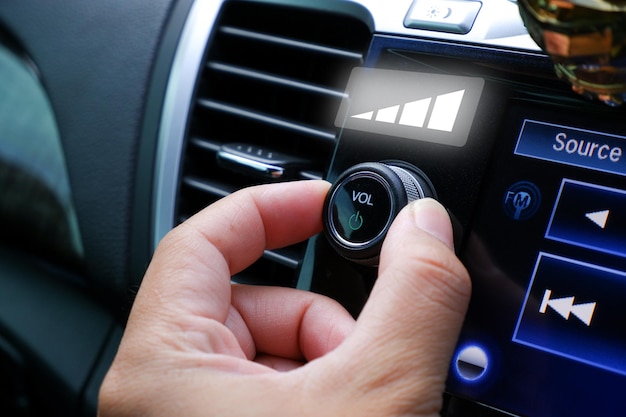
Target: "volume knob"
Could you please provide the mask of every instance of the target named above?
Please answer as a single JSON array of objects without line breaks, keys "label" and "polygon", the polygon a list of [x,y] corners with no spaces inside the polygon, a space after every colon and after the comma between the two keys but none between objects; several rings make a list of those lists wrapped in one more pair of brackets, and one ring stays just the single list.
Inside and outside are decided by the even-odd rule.
[{"label": "volume knob", "polygon": [[384,161],[358,164],[345,171],[339,176],[327,195],[323,211],[324,231],[331,246],[341,255],[347,259],[364,265],[377,266],[382,243],[393,220],[402,208],[410,202],[422,198],[436,196],[433,186],[424,173],[413,165],[400,161]]}]

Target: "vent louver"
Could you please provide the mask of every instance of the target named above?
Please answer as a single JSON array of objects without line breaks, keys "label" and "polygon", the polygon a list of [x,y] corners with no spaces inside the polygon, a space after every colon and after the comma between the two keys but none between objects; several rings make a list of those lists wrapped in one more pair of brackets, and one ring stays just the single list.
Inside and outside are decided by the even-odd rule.
[{"label": "vent louver", "polygon": [[[356,6],[347,2],[311,1],[311,6],[291,5],[286,2],[227,1],[223,6],[206,53],[205,63],[197,81],[195,103],[188,123],[176,208],[176,221],[181,222],[204,207],[240,188],[265,182],[280,180],[320,178],[324,176],[334,148],[337,134],[334,121],[351,70],[362,63],[371,35],[368,24],[347,12],[330,12],[329,3],[343,8]],[[267,251],[262,259],[234,279],[257,284],[293,286],[296,272],[302,256],[303,244],[275,251]],[[225,149],[238,149],[251,155],[280,155],[283,160],[298,161],[288,175],[275,178],[258,169],[259,163],[249,164],[244,157],[240,169],[231,163],[217,163]]]}]

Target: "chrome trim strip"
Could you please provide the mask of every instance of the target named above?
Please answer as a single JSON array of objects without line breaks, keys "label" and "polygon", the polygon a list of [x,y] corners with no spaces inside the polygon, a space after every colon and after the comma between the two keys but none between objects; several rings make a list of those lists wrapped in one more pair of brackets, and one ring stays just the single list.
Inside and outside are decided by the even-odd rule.
[{"label": "chrome trim strip", "polygon": [[219,151],[216,158],[224,160],[236,165],[239,165],[249,170],[254,171],[266,178],[277,179],[283,176],[285,171],[283,167],[262,162],[252,159],[233,154],[227,151]]},{"label": "chrome trim strip", "polygon": [[180,164],[188,115],[194,103],[192,103],[196,78],[203,65],[204,52],[219,11],[224,0],[195,0],[189,12],[174,58],[167,86],[158,137],[156,161],[153,205],[154,209],[153,250],[167,232],[174,226],[175,203]]}]

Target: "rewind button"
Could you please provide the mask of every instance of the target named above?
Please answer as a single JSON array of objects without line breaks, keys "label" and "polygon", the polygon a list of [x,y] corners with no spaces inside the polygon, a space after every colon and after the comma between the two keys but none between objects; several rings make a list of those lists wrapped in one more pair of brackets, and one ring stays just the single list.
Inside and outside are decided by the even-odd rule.
[{"label": "rewind button", "polygon": [[513,336],[514,342],[556,355],[620,373],[626,374],[626,345],[623,338],[626,333],[626,309],[623,304],[626,297],[626,272],[546,253],[540,253],[535,268]]}]

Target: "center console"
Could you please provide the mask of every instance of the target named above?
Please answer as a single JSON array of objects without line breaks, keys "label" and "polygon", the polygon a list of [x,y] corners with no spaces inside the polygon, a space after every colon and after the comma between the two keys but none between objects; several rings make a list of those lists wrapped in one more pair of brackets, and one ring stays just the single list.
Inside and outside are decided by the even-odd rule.
[{"label": "center console", "polygon": [[[432,187],[432,193],[450,212],[457,223],[457,252],[472,276],[473,294],[466,319],[449,371],[444,416],[494,415],[557,416],[617,415],[626,407],[626,400],[620,392],[626,381],[626,197],[626,130],[623,111],[579,98],[553,76],[550,59],[533,51],[508,51],[495,47],[442,44],[399,36],[375,35],[365,66],[353,70],[336,123],[342,130],[327,179],[346,181],[344,172],[359,164],[398,161],[417,167]],[[376,278],[376,268],[338,253],[323,235],[309,241],[297,286],[336,298],[357,316]],[[344,192],[348,208],[332,214],[351,234],[373,220],[366,217],[375,191]]]},{"label": "center console", "polygon": [[[491,416],[576,417],[623,415],[626,399],[621,392],[626,383],[626,132],[624,107],[609,107],[619,105],[620,59],[610,61],[599,70],[579,62],[600,38],[602,63],[624,42],[619,36],[623,11],[614,11],[601,34],[555,23],[553,18],[582,16],[568,11],[569,2],[523,0],[528,6],[525,21],[539,14],[546,21],[527,30],[516,2],[507,0],[279,0],[195,0],[183,32],[166,95],[160,132],[155,187],[155,244],[173,226],[207,205],[243,187],[266,182],[324,178],[334,184],[325,208],[326,233],[292,247],[266,251],[259,261],[232,279],[237,282],[259,285],[282,285],[325,294],[340,301],[354,316],[358,316],[376,279],[379,248],[388,227],[400,208],[415,198],[434,197],[446,207],[453,221],[456,252],[471,275],[473,290],[466,319],[449,367],[443,415],[453,417]],[[587,71],[575,79],[556,77],[553,58],[559,54],[568,54]],[[545,54],[533,38],[552,39]],[[578,93],[596,91],[590,101]],[[569,60],[559,61],[562,69],[569,69]]]}]

